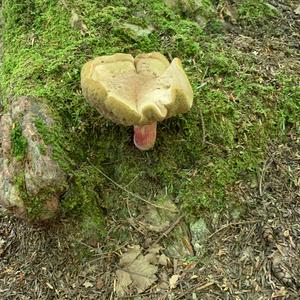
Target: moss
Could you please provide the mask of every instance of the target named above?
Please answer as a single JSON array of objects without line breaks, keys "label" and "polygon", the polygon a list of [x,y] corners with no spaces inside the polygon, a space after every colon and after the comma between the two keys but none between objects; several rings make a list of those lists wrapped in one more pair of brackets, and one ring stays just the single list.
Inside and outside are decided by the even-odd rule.
[{"label": "moss", "polygon": [[41,143],[42,144],[39,144],[38,148],[40,152],[42,155],[46,155],[47,154],[46,151],[46,146],[45,145]]},{"label": "moss", "polygon": [[43,195],[43,199],[39,196],[29,198],[26,190],[25,175],[24,171],[21,171],[15,179],[15,181],[16,187],[21,198],[25,205],[27,213],[28,220],[34,222],[41,219],[40,218],[41,214],[45,217],[49,212],[46,211],[44,207],[45,200],[47,199],[47,195],[46,191]]},{"label": "moss", "polygon": [[18,122],[19,123],[15,123],[11,132],[12,153],[12,155],[18,160],[23,160],[27,152],[28,141],[27,140],[23,135],[21,124]]},{"label": "moss", "polygon": [[33,221],[37,220],[43,211],[43,201],[37,197],[31,198],[29,199],[28,195],[26,191],[25,174],[23,170],[15,179],[15,183],[20,196],[23,202],[25,203],[29,220]]},{"label": "moss", "polygon": [[[272,140],[284,138],[288,131],[299,125],[297,113],[299,109],[299,91],[296,86],[296,76],[282,72],[271,81],[263,77],[255,67],[257,63],[255,55],[251,53],[243,53],[226,43],[219,21],[208,23],[206,31],[188,16],[176,12],[158,0],[132,1],[110,0],[99,1],[91,0],[68,1],[68,10],[56,1],[30,1],[4,0],[3,5],[5,21],[3,63],[1,67],[1,87],[5,97],[10,94],[34,96],[48,104],[57,114],[61,121],[58,127],[49,128],[42,119],[37,119],[35,124],[47,145],[52,145],[55,158],[71,176],[69,189],[62,199],[62,210],[67,215],[74,215],[90,228],[95,228],[105,220],[117,219],[121,221],[128,217],[128,206],[142,208],[142,203],[124,190],[136,193],[151,201],[160,201],[164,195],[177,201],[179,206],[187,213],[195,217],[205,211],[212,212],[219,211],[236,199],[233,191],[236,182],[249,176],[253,178],[263,161],[267,145]],[[159,125],[157,143],[153,151],[141,152],[134,148],[132,140],[132,128],[115,125],[103,119],[83,98],[80,87],[80,69],[85,61],[99,55],[121,52],[136,54],[158,50],[169,57],[180,57],[191,81],[194,91],[195,103],[190,113],[167,120]],[[260,20],[276,20],[276,13],[263,1],[247,1],[237,3],[239,19],[246,24],[260,24]],[[83,34],[76,28],[70,26],[71,9],[77,13],[88,28],[88,32]],[[155,29],[146,35],[133,35],[124,27],[124,23],[135,24],[144,28],[151,26]],[[105,173],[112,181],[105,179],[99,170]],[[126,189],[119,189],[118,184]],[[64,164],[66,156],[68,163]]]},{"label": "moss", "polygon": [[73,163],[68,154],[66,149],[69,148],[62,143],[66,141],[65,135],[58,122],[52,126],[47,125],[42,117],[36,117],[34,121],[35,126],[38,132],[41,136],[45,144],[39,143],[39,149],[41,152],[41,154],[46,154],[46,145],[51,147],[52,153],[52,158],[57,161],[60,166],[65,172],[69,172]]},{"label": "moss", "polygon": [[247,0],[243,1],[238,1],[237,7],[238,19],[243,23],[245,23],[251,25],[255,24],[259,26],[259,25],[263,25],[266,21],[268,23],[273,19],[279,15],[279,13],[276,9],[276,8],[272,6],[264,0]]}]

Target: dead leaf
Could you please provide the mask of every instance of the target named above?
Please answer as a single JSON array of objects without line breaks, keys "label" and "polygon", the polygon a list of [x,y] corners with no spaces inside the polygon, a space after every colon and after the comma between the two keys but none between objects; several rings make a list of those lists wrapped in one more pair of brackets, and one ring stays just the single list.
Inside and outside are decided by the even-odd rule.
[{"label": "dead leaf", "polygon": [[126,253],[124,253],[121,258],[119,264],[122,269],[116,271],[117,278],[117,282],[116,289],[117,295],[121,296],[126,294],[130,285],[136,289],[138,293],[142,293],[154,283],[157,279],[156,274],[158,267],[153,264],[153,262],[157,263],[157,257],[152,253],[148,253],[145,257],[141,251],[141,247],[137,245],[133,245]]},{"label": "dead leaf", "polygon": [[158,260],[158,264],[164,266],[168,266],[169,262],[170,264],[170,259],[164,254],[160,255],[160,256]]},{"label": "dead leaf", "polygon": [[150,263],[154,265],[158,264],[158,260],[156,255],[153,253],[149,253],[145,255],[146,260]]},{"label": "dead leaf", "polygon": [[162,247],[161,246],[157,244],[154,244],[150,247],[149,248],[147,252],[150,253],[157,254],[164,248]]},{"label": "dead leaf", "polygon": [[176,274],[172,276],[169,280],[170,289],[172,289],[176,288],[179,277],[179,276],[180,275]]},{"label": "dead leaf", "polygon": [[87,281],[86,280],[83,284],[84,287],[87,288],[93,287],[93,284],[91,282]]},{"label": "dead leaf", "polygon": [[128,291],[128,287],[132,282],[131,278],[130,277],[129,273],[126,272],[122,270],[117,270],[116,273],[117,279],[116,292],[118,296],[122,296],[126,295]]},{"label": "dead leaf", "polygon": [[122,255],[121,259],[120,260],[119,265],[122,267],[131,264],[141,253],[141,247],[139,245],[136,245],[129,247],[126,253]]},{"label": "dead leaf", "polygon": [[97,277],[96,282],[96,288],[100,290],[101,289],[103,288],[104,284],[104,282],[102,278],[101,277]]},{"label": "dead leaf", "polygon": [[295,14],[300,15],[300,4],[294,11]]}]

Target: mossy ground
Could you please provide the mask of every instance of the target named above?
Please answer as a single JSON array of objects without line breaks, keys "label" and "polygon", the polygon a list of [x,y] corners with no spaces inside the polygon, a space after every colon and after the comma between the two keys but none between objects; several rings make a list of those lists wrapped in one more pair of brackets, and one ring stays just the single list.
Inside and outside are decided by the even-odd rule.
[{"label": "mossy ground", "polygon": [[[299,90],[296,85],[299,80],[296,74],[278,69],[272,81],[257,70],[256,54],[242,52],[225,42],[223,23],[212,18],[205,27],[200,27],[192,17],[176,13],[159,0],[131,1],[98,1],[92,0],[64,1],[37,0],[33,1],[3,0],[3,11],[5,23],[3,34],[4,50],[1,71],[1,88],[5,108],[7,95],[24,95],[36,97],[48,103],[61,118],[64,134],[56,134],[55,140],[60,139],[60,145],[73,163],[73,170],[69,171],[70,187],[62,199],[63,214],[81,216],[86,228],[100,228],[100,232],[105,235],[104,213],[108,220],[113,217],[121,220],[129,216],[125,199],[130,196],[102,176],[101,171],[127,189],[154,202],[161,202],[165,197],[173,199],[184,212],[193,217],[239,205],[239,201],[234,192],[235,182],[247,178],[255,178],[263,162],[266,149],[271,140],[285,138],[291,128],[299,128]],[[85,102],[80,89],[80,69],[86,61],[96,56],[124,52],[134,54],[158,51],[170,58],[180,57],[194,89],[194,106],[190,112],[159,124],[157,143],[153,151],[141,152],[134,147],[132,139],[132,128],[119,126],[107,121]],[[262,32],[280,15],[262,1],[256,6],[256,0],[237,1],[236,8],[238,19],[251,27],[260,23]],[[145,35],[137,35],[123,24],[133,24],[146,28],[150,25],[153,31]],[[72,11],[79,16],[88,29],[84,31],[70,23]],[[139,206],[139,200],[130,197],[130,205]]]}]

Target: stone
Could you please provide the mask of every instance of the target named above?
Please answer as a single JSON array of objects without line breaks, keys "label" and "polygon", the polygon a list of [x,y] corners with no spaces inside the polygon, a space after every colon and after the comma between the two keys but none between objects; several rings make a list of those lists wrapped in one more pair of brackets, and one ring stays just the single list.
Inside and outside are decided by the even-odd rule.
[{"label": "stone", "polygon": [[51,111],[45,104],[39,103],[28,97],[20,97],[9,105],[8,111],[0,117],[0,204],[20,217],[36,221],[41,221],[54,217],[58,211],[59,207],[59,198],[64,192],[67,186],[67,175],[53,158],[53,145],[45,143],[44,138],[36,126],[36,119],[41,120],[46,128],[52,128],[55,124]]},{"label": "stone", "polygon": [[200,218],[195,222],[190,224],[190,231],[192,238],[191,242],[192,242],[193,247],[197,255],[199,255],[203,254],[204,248],[204,243],[209,233],[206,223],[202,218]]},{"label": "stone", "polygon": [[148,25],[150,26],[145,27],[145,28],[138,25],[133,24],[129,23],[124,23],[122,27],[123,28],[130,31],[133,38],[134,37],[143,37],[147,36],[153,32],[154,28],[155,27]]}]

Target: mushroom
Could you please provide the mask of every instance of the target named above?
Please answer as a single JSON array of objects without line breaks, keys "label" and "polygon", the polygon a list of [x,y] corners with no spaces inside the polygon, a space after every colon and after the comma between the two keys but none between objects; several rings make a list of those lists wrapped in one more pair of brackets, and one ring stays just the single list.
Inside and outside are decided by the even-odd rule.
[{"label": "mushroom", "polygon": [[109,56],[100,56],[84,64],[81,73],[81,85],[84,96],[88,102],[107,118],[117,123],[129,126],[134,126],[134,142],[137,148],[141,150],[149,150],[155,145],[157,122],[178,114],[186,112],[191,108],[193,100],[193,91],[188,79],[182,67],[181,62],[177,57],[171,63],[160,53],[154,52],[152,53],[138,55],[134,58],[129,54],[123,54],[119,53]]}]

